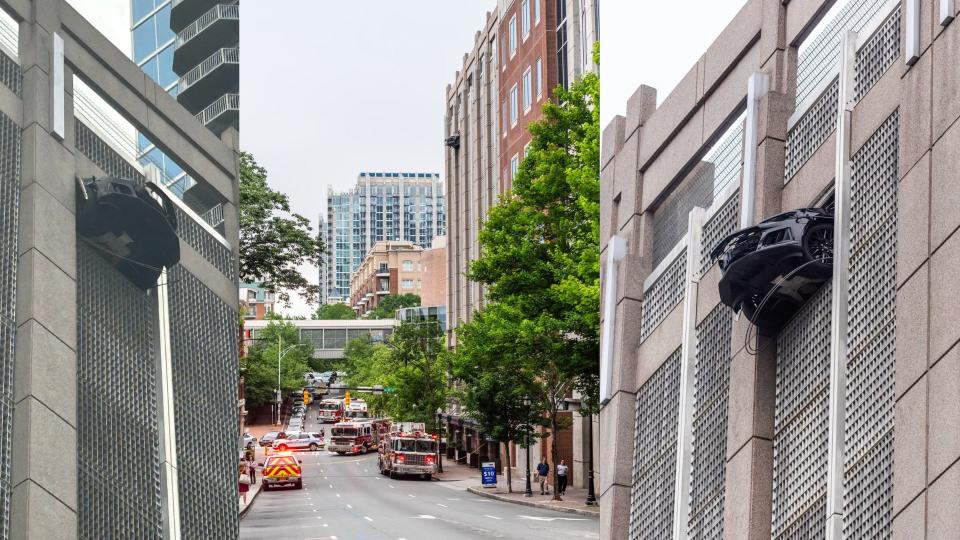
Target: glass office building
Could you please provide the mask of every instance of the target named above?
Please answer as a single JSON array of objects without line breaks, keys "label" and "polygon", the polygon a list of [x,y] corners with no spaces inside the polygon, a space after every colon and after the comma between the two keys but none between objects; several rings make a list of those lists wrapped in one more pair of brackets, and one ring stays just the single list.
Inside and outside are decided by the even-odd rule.
[{"label": "glass office building", "polygon": [[321,301],[345,301],[349,296],[351,274],[360,266],[369,250],[376,241],[406,240],[424,248],[430,248],[434,237],[445,234],[444,187],[438,173],[375,172],[361,172],[355,187],[349,191],[336,193],[329,189],[327,199],[328,213],[322,228],[327,246],[326,261],[321,270]]}]

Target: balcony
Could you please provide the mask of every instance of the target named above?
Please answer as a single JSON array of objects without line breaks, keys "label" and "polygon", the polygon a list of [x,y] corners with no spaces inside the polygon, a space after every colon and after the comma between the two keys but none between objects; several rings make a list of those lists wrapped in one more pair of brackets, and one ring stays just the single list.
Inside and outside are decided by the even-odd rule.
[{"label": "balcony", "polygon": [[218,136],[228,127],[235,127],[239,129],[239,94],[225,94],[216,101],[199,113],[195,115],[196,119],[207,127]]},{"label": "balcony", "polygon": [[225,5],[221,4],[215,6],[178,33],[176,39],[173,63],[173,70],[178,74],[182,74],[198,64],[220,47],[234,45],[239,42],[239,5]]},{"label": "balcony", "polygon": [[389,290],[385,290],[381,289],[376,291],[376,295],[381,296],[385,296],[390,294],[390,292]]},{"label": "balcony", "polygon": [[172,0],[170,24],[171,29],[177,34],[215,6],[223,2],[223,0]]},{"label": "balcony", "polygon": [[225,92],[236,91],[239,85],[239,48],[223,48],[216,51],[201,63],[181,77],[178,84],[178,93],[177,100],[195,115],[214,102],[216,97],[223,95]]}]

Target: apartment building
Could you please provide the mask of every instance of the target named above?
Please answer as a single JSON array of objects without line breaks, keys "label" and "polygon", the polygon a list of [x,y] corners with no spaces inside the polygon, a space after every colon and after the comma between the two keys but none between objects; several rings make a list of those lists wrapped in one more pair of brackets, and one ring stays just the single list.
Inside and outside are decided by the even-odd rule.
[{"label": "apartment building", "polygon": [[[748,1],[683,79],[658,106],[656,89],[641,85],[618,116],[604,129],[601,153],[601,216],[602,306],[600,502],[602,538],[804,538],[950,538],[959,530],[960,448],[956,419],[960,414],[960,354],[955,275],[960,269],[960,215],[955,211],[960,159],[954,149],[960,138],[960,79],[956,76],[960,38],[953,1],[824,0]],[[780,328],[758,336],[747,319],[719,302],[721,270],[709,253],[725,235],[787,211],[818,206],[833,214],[832,273]]]},{"label": "apartment building", "polygon": [[[425,250],[421,247],[410,242],[384,241],[375,243],[360,266],[351,277],[349,305],[361,316],[376,308],[384,298],[390,295],[414,294],[422,297],[425,291],[428,297],[433,298],[440,296],[439,288],[446,281],[444,265],[431,264],[429,270],[424,263],[424,259],[435,261],[442,255],[444,248]],[[440,251],[430,255],[426,255],[432,251]]]},{"label": "apartment building", "polygon": [[241,306],[241,310],[245,319],[265,319],[267,315],[274,312],[276,297],[275,293],[267,290],[257,284],[245,283],[239,284],[239,298]]}]

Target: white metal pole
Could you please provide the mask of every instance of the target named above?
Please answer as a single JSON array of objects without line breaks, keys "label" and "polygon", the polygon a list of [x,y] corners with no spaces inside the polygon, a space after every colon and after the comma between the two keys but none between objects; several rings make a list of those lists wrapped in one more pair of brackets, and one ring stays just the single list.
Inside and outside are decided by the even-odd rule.
[{"label": "white metal pole", "polygon": [[626,256],[626,240],[619,236],[613,235],[609,239],[607,265],[605,271],[603,321],[601,335],[600,395],[600,405],[605,405],[612,395],[612,370],[616,308],[616,294],[618,278],[618,263]]},{"label": "white metal pole", "polygon": [[744,153],[743,176],[741,194],[742,200],[740,222],[740,228],[745,228],[753,225],[754,215],[754,203],[756,188],[756,170],[757,148],[759,141],[759,100],[767,94],[769,89],[769,75],[762,72],[753,72],[748,79],[747,97],[746,128],[744,140]]}]

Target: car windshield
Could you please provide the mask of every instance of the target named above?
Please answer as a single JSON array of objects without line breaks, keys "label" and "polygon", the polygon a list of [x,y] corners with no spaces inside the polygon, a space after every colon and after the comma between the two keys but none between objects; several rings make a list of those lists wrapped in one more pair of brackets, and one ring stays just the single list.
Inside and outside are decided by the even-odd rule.
[{"label": "car windshield", "polygon": [[355,437],[357,433],[357,429],[355,428],[334,427],[332,430],[332,435],[334,436]]},{"label": "car windshield", "polygon": [[265,438],[274,438],[277,436],[278,432],[268,432],[262,437]]},{"label": "car windshield", "polygon": [[399,450],[405,452],[434,453],[436,452],[436,446],[434,441],[422,439],[399,439]]},{"label": "car windshield", "polygon": [[321,410],[336,410],[340,407],[336,404],[329,403],[325,403],[320,405]]}]

